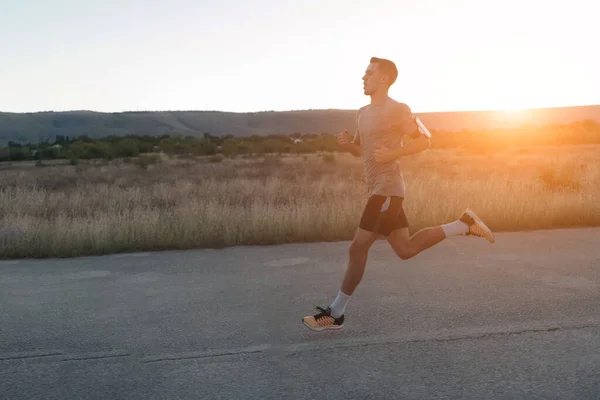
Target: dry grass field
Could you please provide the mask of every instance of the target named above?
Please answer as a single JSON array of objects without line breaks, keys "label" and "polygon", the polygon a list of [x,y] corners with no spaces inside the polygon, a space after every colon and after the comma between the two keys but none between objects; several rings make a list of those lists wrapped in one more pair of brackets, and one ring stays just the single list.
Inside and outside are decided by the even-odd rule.
[{"label": "dry grass field", "polygon": [[[366,197],[362,176],[361,159],[345,154],[331,155],[307,155],[234,158],[216,162],[215,158],[181,159],[162,159],[143,168],[136,162],[114,161],[38,167],[30,165],[0,166],[0,258],[35,257],[64,257],[121,252],[319,241],[349,240],[355,232]],[[407,184],[406,208],[412,231],[455,220],[467,206],[472,208],[496,231],[528,230],[600,225],[600,146],[585,146],[519,149],[488,155],[477,155],[459,150],[429,151],[400,161]]]}]

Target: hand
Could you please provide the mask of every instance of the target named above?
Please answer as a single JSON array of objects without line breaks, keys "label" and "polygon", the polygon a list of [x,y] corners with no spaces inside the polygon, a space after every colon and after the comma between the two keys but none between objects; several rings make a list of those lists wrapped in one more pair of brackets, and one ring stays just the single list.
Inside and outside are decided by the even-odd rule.
[{"label": "hand", "polygon": [[386,163],[392,161],[394,161],[397,157],[397,156],[394,151],[380,144],[379,144],[376,149],[375,149],[373,154],[376,161],[380,163]]},{"label": "hand", "polygon": [[350,136],[347,130],[344,130],[342,133],[338,134],[337,139],[338,144],[343,147],[349,145],[351,140]]}]

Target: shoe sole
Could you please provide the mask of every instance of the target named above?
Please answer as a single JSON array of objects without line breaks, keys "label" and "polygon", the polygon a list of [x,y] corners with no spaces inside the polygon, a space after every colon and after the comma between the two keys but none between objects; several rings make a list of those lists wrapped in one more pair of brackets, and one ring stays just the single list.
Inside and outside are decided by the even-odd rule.
[{"label": "shoe sole", "polygon": [[313,331],[319,332],[328,331],[332,330],[333,331],[341,330],[343,327],[343,325],[342,325],[335,327],[326,327],[316,328],[312,327],[304,322],[304,319],[302,322],[305,326]]},{"label": "shoe sole", "polygon": [[487,235],[483,237],[491,243],[495,243],[495,236],[493,233],[487,226],[472,210],[468,209],[467,208],[466,213],[473,218],[480,227],[485,231]]}]

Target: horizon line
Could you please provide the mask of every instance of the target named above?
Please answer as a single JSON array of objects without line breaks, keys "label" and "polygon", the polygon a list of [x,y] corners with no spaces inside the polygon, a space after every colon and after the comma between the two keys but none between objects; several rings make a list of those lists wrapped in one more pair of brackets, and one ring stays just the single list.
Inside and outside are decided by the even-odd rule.
[{"label": "horizon line", "polygon": [[[158,109],[136,110],[108,111],[99,111],[90,109],[52,110],[43,110],[18,112],[4,111],[0,110],[0,114],[18,114],[23,115],[32,114],[55,113],[85,113],[112,114],[143,113],[183,112],[204,112],[236,114],[282,113],[316,111],[356,111],[359,109],[349,108],[305,108],[303,109],[270,110],[248,111],[233,111],[213,109]],[[594,104],[582,104],[574,105],[552,106],[527,107],[521,108],[498,108],[454,110],[420,111],[413,111],[414,114],[451,113],[486,112],[513,112],[550,109],[571,108],[599,107],[600,103]]]}]

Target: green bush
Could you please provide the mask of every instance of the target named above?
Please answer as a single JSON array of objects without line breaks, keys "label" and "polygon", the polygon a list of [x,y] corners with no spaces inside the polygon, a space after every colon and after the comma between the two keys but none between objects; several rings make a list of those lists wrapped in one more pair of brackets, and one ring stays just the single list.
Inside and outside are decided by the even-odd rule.
[{"label": "green bush", "polygon": [[20,161],[27,160],[27,155],[23,149],[19,147],[9,147],[9,160],[12,161]]},{"label": "green bush", "polygon": [[0,147],[0,162],[5,161],[9,161],[10,159],[10,153],[8,148],[4,147]]},{"label": "green bush", "polygon": [[139,147],[136,141],[132,139],[126,139],[119,142],[116,148],[116,153],[117,157],[135,157],[139,155]]}]

